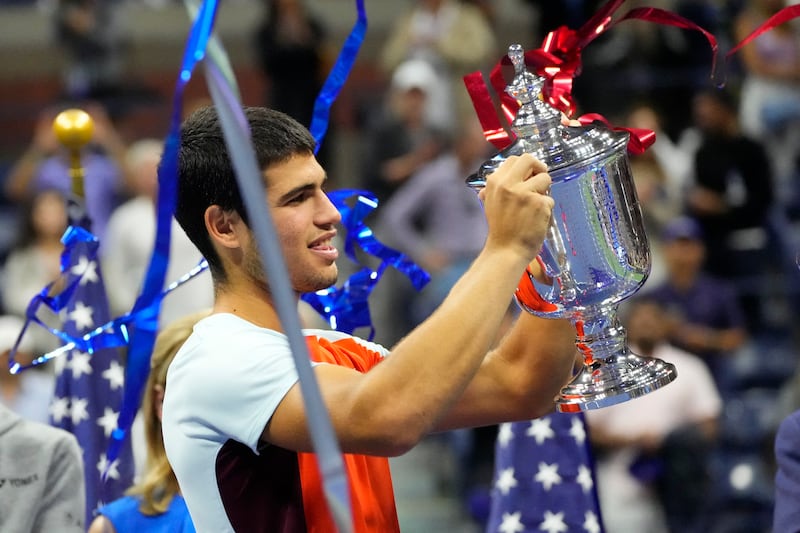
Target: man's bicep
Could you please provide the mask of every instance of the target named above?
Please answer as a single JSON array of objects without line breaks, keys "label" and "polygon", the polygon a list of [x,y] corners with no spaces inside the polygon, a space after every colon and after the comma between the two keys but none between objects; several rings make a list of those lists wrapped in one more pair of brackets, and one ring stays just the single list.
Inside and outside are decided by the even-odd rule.
[{"label": "man's bicep", "polygon": [[[288,391],[278,405],[263,431],[261,441],[291,450],[305,452],[313,452],[313,446],[309,429],[309,422],[313,423],[315,418],[309,415],[299,380]],[[363,374],[355,370],[331,364],[321,363],[313,367],[317,385],[327,409],[326,413],[317,414],[317,416],[328,416],[333,424],[337,435],[337,439],[342,447],[349,441],[351,436],[347,431],[349,414]]]}]

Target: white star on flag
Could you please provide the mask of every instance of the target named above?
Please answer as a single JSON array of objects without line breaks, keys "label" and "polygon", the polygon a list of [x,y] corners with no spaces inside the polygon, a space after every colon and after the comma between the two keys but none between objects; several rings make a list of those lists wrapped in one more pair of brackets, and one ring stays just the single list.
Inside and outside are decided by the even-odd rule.
[{"label": "white star on flag", "polygon": [[585,520],[583,524],[584,529],[588,533],[601,533],[601,529],[598,518],[592,511],[587,511],[585,515]]},{"label": "white star on flag", "polygon": [[514,468],[510,467],[502,471],[498,477],[495,486],[502,494],[507,495],[512,488],[518,485],[518,483],[514,476]]},{"label": "white star on flag", "polygon": [[65,418],[70,418],[69,398],[59,397],[53,399],[49,408],[49,412],[53,420],[59,423]]},{"label": "white star on flag", "polygon": [[503,513],[502,522],[498,529],[500,533],[521,533],[525,528],[521,521],[521,513],[517,512],[515,513]]},{"label": "white star on flag", "polygon": [[71,413],[70,415],[73,425],[77,426],[81,421],[89,419],[88,406],[88,400],[84,398],[72,397],[71,400]]},{"label": "white star on flag", "polygon": [[112,360],[108,369],[102,372],[102,377],[108,380],[111,390],[116,390],[120,388],[124,385],[124,369],[116,360]]},{"label": "white star on flag", "polygon": [[541,445],[546,439],[553,438],[555,434],[551,427],[550,420],[549,418],[540,418],[531,421],[531,425],[525,435],[534,437],[538,445]]},{"label": "white star on flag", "polygon": [[74,309],[68,313],[68,319],[75,323],[75,328],[81,331],[94,327],[93,314],[93,308],[84,304],[85,303],[79,301],[75,303]]},{"label": "white star on flag", "polygon": [[67,364],[72,373],[74,379],[80,379],[83,374],[88,375],[92,374],[92,369],[90,361],[90,355],[86,353],[74,350],[71,353],[70,359]]},{"label": "white star on flag", "polygon": [[569,434],[574,437],[576,441],[579,445],[584,443],[586,438],[586,433],[584,425],[582,421],[578,418],[573,418],[572,420]]},{"label": "white star on flag", "polygon": [[91,261],[85,256],[81,256],[79,259],[77,264],[73,265],[70,271],[73,275],[81,276],[80,285],[82,286],[90,282],[95,283],[98,281],[97,269],[97,265],[95,261]]},{"label": "white star on flag", "polygon": [[504,423],[499,426],[497,438],[497,442],[500,446],[504,447],[509,443],[513,436],[512,424],[508,423]]},{"label": "white star on flag", "polygon": [[101,453],[97,465],[97,469],[100,473],[101,476],[105,475],[109,478],[114,479],[119,479],[120,475],[117,467],[118,465],[118,459],[116,459],[109,465],[107,457],[105,453]]},{"label": "white star on flag", "polygon": [[576,478],[576,482],[582,487],[584,493],[589,493],[594,486],[592,474],[591,470],[585,465],[580,465],[578,469],[578,474]]},{"label": "white star on flag", "polygon": [[551,533],[560,533],[567,532],[568,528],[564,521],[564,512],[557,513],[553,513],[549,511],[545,511],[544,516],[544,521],[540,524],[539,529]]},{"label": "white star on flag", "polygon": [[97,424],[103,427],[106,438],[110,437],[113,430],[117,428],[118,422],[119,413],[108,407],[105,407],[103,415],[97,419]]},{"label": "white star on flag", "polygon": [[534,478],[536,481],[541,483],[546,491],[548,491],[555,485],[561,483],[561,478],[558,472],[558,464],[553,464],[549,465],[543,462],[540,462],[538,471]]}]

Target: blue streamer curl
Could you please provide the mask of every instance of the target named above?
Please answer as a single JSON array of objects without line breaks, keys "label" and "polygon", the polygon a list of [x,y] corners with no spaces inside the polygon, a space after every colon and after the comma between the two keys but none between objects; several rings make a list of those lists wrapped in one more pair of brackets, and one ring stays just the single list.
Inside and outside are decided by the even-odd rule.
[{"label": "blue streamer curl", "polygon": [[[369,340],[373,340],[375,332],[371,319],[368,303],[369,296],[387,268],[392,266],[406,276],[412,283],[416,290],[420,290],[430,279],[430,275],[414,263],[404,254],[381,243],[365,223],[365,218],[379,205],[376,196],[368,191],[344,189],[328,193],[329,197],[342,215],[342,223],[346,231],[344,247],[348,258],[363,267],[348,278],[340,288],[333,287],[312,293],[304,293],[301,298],[326,319],[333,329],[349,333],[363,327],[369,328]],[[358,249],[380,259],[380,265],[374,270],[361,264],[357,256]],[[356,198],[352,206],[347,203],[351,198]]]}]

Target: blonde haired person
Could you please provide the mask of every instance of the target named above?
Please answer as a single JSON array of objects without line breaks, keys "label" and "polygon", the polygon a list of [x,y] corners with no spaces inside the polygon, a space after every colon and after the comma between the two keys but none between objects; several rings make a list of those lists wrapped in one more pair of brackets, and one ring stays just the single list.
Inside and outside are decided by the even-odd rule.
[{"label": "blonde haired person", "polygon": [[151,360],[151,368],[143,398],[142,411],[147,452],[146,468],[140,482],[130,488],[125,496],[100,508],[97,515],[87,533],[122,533],[146,531],[150,533],[194,533],[195,530],[183,499],[174,473],[166,457],[161,428],[162,407],[168,368],[178,350],[191,333],[196,322],[208,315],[210,311],[204,310],[180,318],[170,323],[158,334]]}]

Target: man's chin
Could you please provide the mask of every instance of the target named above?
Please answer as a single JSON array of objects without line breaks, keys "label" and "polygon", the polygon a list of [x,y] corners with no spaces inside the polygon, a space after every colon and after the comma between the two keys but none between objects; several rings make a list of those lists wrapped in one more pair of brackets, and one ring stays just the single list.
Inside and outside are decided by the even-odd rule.
[{"label": "man's chin", "polygon": [[335,286],[338,280],[338,271],[330,275],[321,277],[318,280],[310,281],[302,292],[312,293],[327,289],[331,287]]}]

